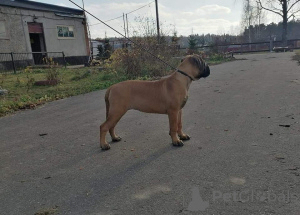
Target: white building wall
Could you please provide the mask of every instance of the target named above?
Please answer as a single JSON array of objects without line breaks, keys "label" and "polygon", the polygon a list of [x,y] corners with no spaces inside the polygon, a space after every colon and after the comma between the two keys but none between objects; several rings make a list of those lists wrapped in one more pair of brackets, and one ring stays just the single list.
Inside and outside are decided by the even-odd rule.
[{"label": "white building wall", "polygon": [[[39,23],[43,23],[45,43],[47,52],[65,52],[65,56],[85,56],[89,55],[87,50],[86,37],[83,21],[83,19],[57,16],[52,12],[35,11],[33,10],[21,9],[3,6],[0,6],[0,21],[5,20],[8,37],[5,39],[0,39],[0,52],[31,52],[31,46],[29,36],[28,26],[27,23],[34,21],[33,17],[36,17],[35,22]],[[74,38],[58,38],[57,31],[57,25],[74,26]]]}]

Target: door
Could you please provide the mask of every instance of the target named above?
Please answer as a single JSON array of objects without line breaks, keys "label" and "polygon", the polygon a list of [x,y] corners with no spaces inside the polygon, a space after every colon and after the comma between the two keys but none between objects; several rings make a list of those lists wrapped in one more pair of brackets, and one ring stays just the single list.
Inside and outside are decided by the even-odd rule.
[{"label": "door", "polygon": [[33,54],[32,53],[35,65],[42,64],[43,64],[43,58],[46,57],[46,53],[40,53],[42,52],[46,52],[46,48],[44,40],[43,24],[41,23],[28,23],[29,36],[30,38],[31,47]]}]

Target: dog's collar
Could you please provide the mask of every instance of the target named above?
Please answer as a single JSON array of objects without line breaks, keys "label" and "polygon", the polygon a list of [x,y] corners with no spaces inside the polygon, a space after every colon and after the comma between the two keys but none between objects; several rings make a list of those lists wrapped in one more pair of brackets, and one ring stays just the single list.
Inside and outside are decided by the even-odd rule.
[{"label": "dog's collar", "polygon": [[183,75],[184,75],[190,78],[192,82],[193,81],[195,80],[191,77],[191,76],[184,72],[178,69],[176,71],[182,74]]}]

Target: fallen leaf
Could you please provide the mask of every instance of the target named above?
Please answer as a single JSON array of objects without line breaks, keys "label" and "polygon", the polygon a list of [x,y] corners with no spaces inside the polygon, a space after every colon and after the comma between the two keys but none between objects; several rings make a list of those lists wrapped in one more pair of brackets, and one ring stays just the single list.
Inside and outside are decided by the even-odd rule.
[{"label": "fallen leaf", "polygon": [[278,126],[285,127],[290,127],[292,125],[285,124],[287,125],[281,124]]}]

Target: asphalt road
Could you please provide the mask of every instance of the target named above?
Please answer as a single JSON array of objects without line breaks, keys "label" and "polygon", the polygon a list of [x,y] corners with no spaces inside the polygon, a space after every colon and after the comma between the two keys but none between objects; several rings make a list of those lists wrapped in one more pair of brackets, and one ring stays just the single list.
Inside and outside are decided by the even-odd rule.
[{"label": "asphalt road", "polygon": [[300,124],[300,68],[295,61],[291,61],[292,53],[273,53],[271,54],[256,54],[237,56],[240,60],[211,67],[211,74],[208,78],[192,83],[187,104],[184,108],[184,131],[192,137],[182,148],[173,147],[168,132],[168,120],[166,115],[146,114],[130,110],[122,119],[117,127],[117,133],[124,139],[118,143],[112,143],[109,151],[102,152],[99,147],[99,126],[105,119],[104,90],[53,102],[35,110],[24,111],[0,119],[0,215],[32,215],[38,212],[55,212],[59,214],[84,215],[118,215],[215,214],[261,214],[300,215]]}]

